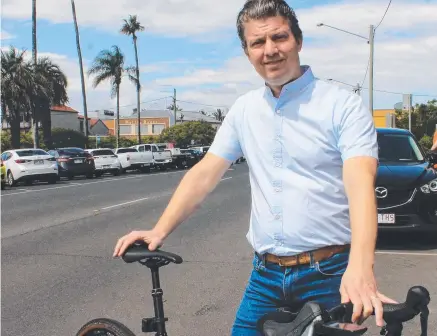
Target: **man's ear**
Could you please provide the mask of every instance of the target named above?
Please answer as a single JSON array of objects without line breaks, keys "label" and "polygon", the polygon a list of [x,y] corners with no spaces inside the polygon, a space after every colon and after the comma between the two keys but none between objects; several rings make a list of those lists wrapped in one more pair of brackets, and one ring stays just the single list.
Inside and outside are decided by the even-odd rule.
[{"label": "man's ear", "polygon": [[302,49],[303,43],[303,39],[300,39],[298,42],[298,51],[299,53]]}]

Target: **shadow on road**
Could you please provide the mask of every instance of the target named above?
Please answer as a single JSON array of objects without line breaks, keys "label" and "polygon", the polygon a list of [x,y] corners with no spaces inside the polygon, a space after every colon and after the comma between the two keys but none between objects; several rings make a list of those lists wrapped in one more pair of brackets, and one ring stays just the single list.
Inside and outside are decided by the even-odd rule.
[{"label": "shadow on road", "polygon": [[406,233],[392,232],[390,233],[379,233],[377,245],[377,249],[382,250],[401,250],[418,251],[422,251],[437,250],[437,234],[433,233],[426,234],[424,233]]}]

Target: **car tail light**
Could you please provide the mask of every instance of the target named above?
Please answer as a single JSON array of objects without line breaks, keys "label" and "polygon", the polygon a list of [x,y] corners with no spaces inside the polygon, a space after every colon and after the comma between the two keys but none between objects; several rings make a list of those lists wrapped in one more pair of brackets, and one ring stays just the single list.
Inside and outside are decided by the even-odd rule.
[{"label": "car tail light", "polygon": [[26,162],[30,162],[31,160],[20,159],[16,159],[15,162],[19,164],[26,163]]},{"label": "car tail light", "polygon": [[70,158],[66,157],[60,157],[56,160],[58,160],[58,162],[68,162]]}]

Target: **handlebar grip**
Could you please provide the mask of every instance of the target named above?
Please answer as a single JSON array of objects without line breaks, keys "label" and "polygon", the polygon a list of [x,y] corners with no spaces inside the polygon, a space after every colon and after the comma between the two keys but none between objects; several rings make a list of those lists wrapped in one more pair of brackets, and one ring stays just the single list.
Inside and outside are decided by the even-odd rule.
[{"label": "handlebar grip", "polygon": [[[428,305],[430,301],[430,295],[427,289],[421,286],[414,286],[409,289],[405,302],[396,304],[387,303],[383,303],[383,318],[388,324],[393,323],[402,323],[410,320],[420,313],[422,309]],[[350,322],[353,310],[353,303],[347,302],[344,307],[343,316]],[[339,312],[339,311],[334,312],[334,316],[338,316]],[[375,313],[373,310],[373,316]]]}]

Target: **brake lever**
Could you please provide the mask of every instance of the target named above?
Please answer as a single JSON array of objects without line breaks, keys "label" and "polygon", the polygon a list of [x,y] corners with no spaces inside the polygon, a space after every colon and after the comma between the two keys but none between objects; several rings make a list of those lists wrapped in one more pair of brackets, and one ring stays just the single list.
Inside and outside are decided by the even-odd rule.
[{"label": "brake lever", "polygon": [[369,328],[359,325],[350,323],[330,322],[326,323],[319,323],[315,324],[314,329],[316,335],[337,336],[357,336],[365,334]]}]

